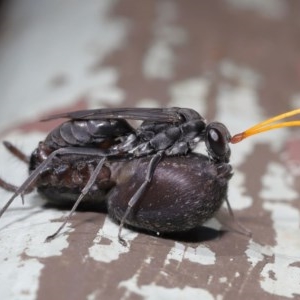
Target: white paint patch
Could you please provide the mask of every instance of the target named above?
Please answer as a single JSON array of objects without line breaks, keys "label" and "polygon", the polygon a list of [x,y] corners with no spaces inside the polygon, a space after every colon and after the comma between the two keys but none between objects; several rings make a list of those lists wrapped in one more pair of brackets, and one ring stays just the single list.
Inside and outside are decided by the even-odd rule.
[{"label": "white paint patch", "polygon": [[[43,258],[61,255],[63,250],[68,247],[67,237],[70,231],[67,225],[64,229],[64,234],[62,234],[52,241],[48,243],[44,243],[45,239],[48,235],[53,234],[62,223],[58,222],[51,223],[51,219],[56,218],[61,218],[64,213],[57,211],[46,211],[40,208],[33,208],[26,204],[25,207],[20,207],[18,211],[16,207],[1,217],[0,236],[0,242],[1,246],[0,259],[1,264],[0,273],[0,280],[1,284],[0,289],[1,299],[35,299],[39,284],[39,278],[43,267],[43,263],[39,262],[35,257]],[[26,200],[30,202],[30,197]],[[24,255],[28,255],[27,259]]]},{"label": "white paint patch", "polygon": [[148,52],[143,64],[144,73],[146,78],[152,78],[167,79],[172,78],[174,72],[173,67],[175,59],[172,49],[165,41],[158,41],[149,48]]},{"label": "white paint patch", "polygon": [[267,246],[263,246],[255,242],[251,239],[248,244],[246,252],[245,252],[248,258],[248,262],[250,262],[252,266],[253,269],[256,265],[258,263],[264,259],[264,256],[272,256],[273,252],[271,247]]},{"label": "white paint patch", "polygon": [[171,79],[174,74],[175,60],[176,62],[174,47],[181,45],[186,41],[186,32],[182,28],[174,26],[173,23],[177,16],[177,8],[175,2],[167,1],[159,1],[157,4],[156,17],[154,21],[153,42],[149,47],[143,62],[143,71],[146,78],[155,79]]},{"label": "white paint patch", "polygon": [[[264,261],[265,256],[274,257],[274,263],[267,264],[261,272],[260,283],[263,289],[273,295],[293,297],[293,294],[300,294],[300,288],[299,280],[300,276],[300,268],[291,264],[299,264],[300,258],[299,252],[300,246],[300,241],[299,226],[300,222],[299,211],[291,206],[289,202],[298,198],[298,194],[294,187],[294,181],[284,167],[277,163],[270,162],[266,174],[263,176],[262,187],[260,194],[263,199],[270,200],[262,206],[271,212],[276,238],[276,245],[273,247],[266,247],[258,244],[250,240],[246,253],[249,261],[252,266],[249,272],[260,262]],[[261,81],[261,78],[234,65],[233,66],[227,61],[225,65],[221,66],[221,73],[225,78],[232,79],[239,83],[235,86],[228,84],[224,84],[220,85],[217,99],[217,109],[216,120],[223,122],[229,129],[232,134],[236,134],[267,118],[261,110],[259,104],[258,88]],[[242,143],[233,146],[232,161],[233,165],[240,165],[247,159],[247,155],[251,154],[255,146],[259,143],[267,143],[275,153],[283,147],[288,132],[285,128],[274,132],[270,132],[252,137]],[[235,209],[234,198],[243,203],[244,192],[241,188],[245,179],[236,173],[230,185],[229,199]],[[248,198],[244,201],[250,205],[252,200]],[[277,203],[280,201],[285,201],[285,203]],[[243,124],[243,128],[239,127]]]},{"label": "white paint patch", "polygon": [[[266,202],[263,207],[272,213],[272,218],[275,226],[275,230],[283,230],[281,231],[276,231],[277,235],[276,239],[282,242],[283,249],[288,248],[291,252],[293,248],[292,245],[295,244],[300,247],[300,235],[298,231],[298,238],[290,240],[292,237],[288,232],[284,232],[284,230],[291,230],[292,234],[294,230],[299,231],[300,225],[300,215],[298,210],[294,208],[288,203],[278,203]],[[300,254],[298,250],[295,250],[295,254],[290,252],[289,255],[297,256],[300,260]],[[284,234],[281,236],[278,234]]]},{"label": "white paint patch", "polygon": [[[25,202],[23,206],[20,197],[16,198],[9,208],[0,219],[0,243],[1,245],[0,258],[1,265],[0,270],[0,293],[2,299],[35,299],[38,288],[38,282],[43,266],[44,265],[35,258],[39,257],[42,258],[61,255],[63,250],[68,247],[67,238],[70,231],[67,224],[62,234],[52,241],[48,243],[44,243],[45,238],[55,232],[62,222],[50,222],[53,220],[63,218],[64,212],[42,208],[44,201],[34,193],[25,196]],[[28,171],[24,163],[19,161],[14,157],[1,145],[0,148],[0,155],[1,177],[6,180],[19,186],[28,177]],[[26,153],[30,154],[44,136],[39,133],[23,134],[16,131],[5,137],[4,139],[12,142],[17,141],[17,146]],[[1,206],[9,199],[12,194],[6,191],[0,190],[0,197],[3,201]]]},{"label": "white paint patch", "polygon": [[150,258],[150,256],[148,257],[144,260],[145,263],[150,264],[154,258],[154,257],[151,256]]},{"label": "white paint patch", "polygon": [[208,220],[202,225],[204,226],[218,231],[219,230],[223,227],[221,223],[215,218],[212,218]]},{"label": "white paint patch", "polygon": [[187,286],[182,289],[176,288],[168,288],[156,285],[157,284],[152,283],[148,285],[144,285],[138,286],[138,275],[134,275],[133,277],[127,280],[119,283],[119,288],[123,288],[127,289],[127,290],[121,300],[132,299],[133,295],[137,295],[143,297],[143,299],[152,300],[160,299],[163,300],[172,299],[176,300],[187,299],[195,299],[212,300],[215,298],[208,291],[203,289],[190,287]]},{"label": "white paint patch", "polygon": [[229,60],[224,59],[226,60],[221,61],[220,65],[219,66],[220,74],[226,78],[226,79],[230,79],[236,81],[240,86],[244,86],[251,87],[255,89],[260,85],[263,79],[262,78],[258,73],[251,69],[241,65],[236,64]]},{"label": "white paint patch", "polygon": [[220,283],[226,283],[228,281],[227,277],[220,277],[219,280]]},{"label": "white paint patch", "polygon": [[[15,123],[15,120],[23,121],[33,119],[39,114],[55,108],[67,106],[83,96],[91,96],[92,100],[98,98],[98,108],[101,100],[113,103],[120,103],[125,93],[116,86],[118,75],[114,69],[100,67],[107,55],[121,47],[129,31],[129,24],[122,18],[112,18],[111,13],[117,0],[90,1],[86,2],[69,0],[65,1],[41,1],[37,4],[34,0],[26,0],[10,6],[9,14],[5,16],[9,24],[6,28],[7,34],[2,36],[0,48],[0,82],[1,98],[5,103],[5,111],[1,112],[0,127]],[[59,85],[51,85],[51,81],[61,76],[63,83]],[[22,109],[15,109],[21,105]],[[98,68],[94,70],[96,64]]]},{"label": "white paint patch", "polygon": [[291,106],[294,108],[292,109],[296,109],[300,108],[300,93],[296,93],[298,94],[294,94],[291,98]]},{"label": "white paint patch", "polygon": [[[38,288],[38,282],[41,271],[43,269],[43,265],[36,259],[28,259],[25,261],[20,258],[21,257],[16,256],[16,257],[7,259],[3,261],[1,257],[0,277],[1,285],[0,289],[1,299],[22,299],[27,300],[36,299]],[[15,272],[17,268],[18,272]]]},{"label": "white paint patch", "polygon": [[[0,230],[1,230],[0,241],[2,248],[5,248],[4,256],[14,257],[24,253],[29,256],[43,258],[61,255],[63,250],[68,247],[67,239],[70,232],[73,231],[67,223],[62,233],[53,240],[45,244],[46,237],[54,233],[63,222],[51,222],[52,220],[64,218],[65,214],[63,212],[49,209],[46,210],[41,207],[35,207],[30,205],[31,196],[28,196],[27,200],[29,203],[23,206],[19,205],[14,205],[14,207],[5,213],[1,219],[1,223]],[[17,244],[18,246],[18,251],[15,250]],[[43,201],[39,204],[42,205]]]},{"label": "white paint patch", "polygon": [[262,175],[262,182],[263,188],[260,193],[260,197],[267,200],[276,201],[282,200],[289,201],[294,200],[298,198],[298,192],[293,188],[294,184],[294,178],[286,168],[280,164],[275,162],[270,162],[268,165],[266,174]]},{"label": "white paint patch", "polygon": [[[260,275],[260,284],[263,289],[273,295],[275,295],[293,298],[295,294],[300,294],[300,286],[299,282],[300,274],[300,269],[298,265],[300,261],[300,256],[299,252],[300,246],[300,214],[298,210],[292,206],[290,200],[298,199],[296,191],[293,188],[293,181],[286,172],[286,170],[280,164],[271,162],[268,167],[267,172],[263,178],[263,186],[260,193],[267,201],[263,204],[263,208],[270,212],[273,223],[276,245],[270,248],[272,253],[274,262],[265,265]],[[262,258],[260,256],[255,262]]]},{"label": "white paint patch", "polygon": [[299,250],[300,248],[300,236],[299,232],[300,222],[300,215],[298,210],[292,207],[287,203],[282,204],[270,202],[264,205],[264,208],[271,212],[272,219],[274,223],[274,228],[276,235],[276,244],[273,248],[274,256],[274,263],[269,263],[265,265],[261,273],[261,278],[260,283],[262,288],[269,293],[290,298],[294,298],[295,294],[300,294],[300,286],[299,282],[300,274],[300,270],[299,266],[291,266],[294,264],[299,264],[300,258]]},{"label": "white paint patch", "polygon": [[199,77],[200,78],[192,78],[181,81],[176,83],[172,85],[170,89],[171,99],[169,106],[180,107],[188,107],[193,109],[198,112],[204,117],[207,111],[207,98],[211,84],[208,79]]},{"label": "white paint patch", "polygon": [[204,265],[212,265],[215,263],[216,259],[215,253],[210,250],[210,249],[203,245],[199,245],[199,246],[195,248],[191,247],[187,247],[180,243],[176,242],[175,243],[174,247],[170,249],[170,251],[167,256],[165,262],[166,265],[172,263],[169,261],[174,260],[180,262],[181,262],[186,259],[192,262],[197,263]]},{"label": "white paint patch", "polygon": [[[29,256],[38,257],[48,257],[61,254],[61,251],[67,247],[67,236],[64,234],[60,235],[55,239],[49,243],[44,243],[45,238],[56,231],[56,229],[60,226],[61,222],[50,222],[53,220],[60,219],[66,214],[61,211],[41,208],[46,201],[34,192],[24,196],[25,201],[23,206],[20,196],[16,198],[1,218],[0,221],[0,241],[9,248],[5,250],[5,254],[9,253],[12,257],[19,254],[14,252],[16,241],[15,237],[19,234],[17,241],[19,244],[19,248]],[[0,149],[0,164],[1,168],[0,173],[1,178],[14,185],[19,186],[23,183],[28,176],[28,169],[26,165],[11,154],[1,144]],[[26,154],[30,155],[37,146],[39,141],[44,139],[45,135],[38,132],[29,133],[25,135],[17,131],[13,131],[3,139],[11,142]],[[3,199],[2,205],[11,197],[12,193],[0,189],[0,198]],[[65,228],[65,232],[70,232],[67,224]]]},{"label": "white paint patch", "polygon": [[[25,163],[21,161],[14,156],[6,149],[2,143],[0,143],[0,176],[4,179],[14,184],[19,185],[25,180],[28,175],[28,169]],[[1,138],[4,140],[9,142],[15,146],[27,155],[31,155],[33,151],[37,146],[40,141],[45,139],[45,134],[38,131],[24,134],[25,133],[16,130]]]},{"label": "white paint patch", "polygon": [[91,293],[87,295],[86,299],[89,300],[93,300],[100,299],[99,293],[101,292],[99,290],[95,290],[97,291],[94,291]]},{"label": "white paint patch", "polygon": [[139,101],[136,106],[137,107],[141,107],[148,108],[146,107],[150,108],[161,107],[160,102],[158,100],[147,98],[146,98],[139,100]]},{"label": "white paint patch", "polygon": [[109,217],[106,217],[103,227],[99,230],[96,237],[93,242],[93,246],[89,247],[89,257],[97,261],[106,262],[104,263],[109,263],[113,261],[118,260],[121,255],[130,252],[130,244],[138,235],[138,234],[125,228],[122,229],[122,236],[127,243],[127,248],[121,245],[118,240],[118,234],[119,226],[111,221]]},{"label": "white paint patch", "polygon": [[[246,193],[245,186],[245,176],[243,173],[236,169],[235,171],[234,169],[234,175],[230,181],[228,194],[228,198],[231,206],[233,210],[240,210],[245,209],[251,206],[253,202],[253,200],[251,196],[244,194]],[[227,206],[225,202],[223,206]]]},{"label": "white paint patch", "polygon": [[227,3],[231,5],[235,8],[241,10],[248,10],[253,11],[263,16],[268,18],[279,19],[286,17],[288,13],[289,9],[287,2],[283,0],[262,0],[264,1],[258,0],[226,0]]},{"label": "white paint patch", "polygon": [[[90,108],[99,108],[100,105],[117,105],[122,103],[125,99],[125,93],[122,89],[117,86],[119,78],[119,75],[115,69],[111,68],[102,68],[97,74],[95,77],[96,84],[90,86],[88,90],[84,90],[85,96],[87,96],[88,103]],[[87,81],[92,82],[90,78],[91,77],[87,77]],[[80,83],[83,84],[83,82]]]}]

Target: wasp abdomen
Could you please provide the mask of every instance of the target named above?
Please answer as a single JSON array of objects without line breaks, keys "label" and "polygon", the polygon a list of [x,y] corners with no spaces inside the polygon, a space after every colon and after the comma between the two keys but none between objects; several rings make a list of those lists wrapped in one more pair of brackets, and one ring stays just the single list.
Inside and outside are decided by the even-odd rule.
[{"label": "wasp abdomen", "polygon": [[58,149],[62,147],[79,146],[87,146],[92,145],[96,146],[110,141],[109,146],[119,141],[114,140],[118,137],[126,135],[134,131],[132,127],[128,123],[128,122],[122,119],[110,119],[106,120],[71,120],[64,123],[59,126],[49,133],[44,142],[46,145],[53,149]]}]

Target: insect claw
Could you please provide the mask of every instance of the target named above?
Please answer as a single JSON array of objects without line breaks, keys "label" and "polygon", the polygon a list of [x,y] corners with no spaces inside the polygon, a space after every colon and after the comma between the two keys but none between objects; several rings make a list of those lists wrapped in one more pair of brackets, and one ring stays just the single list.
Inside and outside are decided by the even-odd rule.
[{"label": "insect claw", "polygon": [[56,234],[56,233],[49,236],[45,239],[44,243],[49,243],[50,242],[55,238]]},{"label": "insect claw", "polygon": [[249,238],[253,237],[252,236],[252,232],[249,229],[244,226],[239,222],[236,220],[234,220],[234,221],[239,228],[235,228],[229,227],[229,231],[230,230],[239,234],[244,235]]},{"label": "insect claw", "polygon": [[119,226],[118,236],[118,240],[121,245],[125,247],[127,247],[127,243],[121,236],[121,234],[124,224],[125,217],[128,215],[126,213],[126,216],[124,216]]},{"label": "insect claw", "polygon": [[121,238],[123,237],[118,236],[118,240],[119,242],[122,246],[127,247],[128,246],[126,241],[124,240],[126,239]]}]

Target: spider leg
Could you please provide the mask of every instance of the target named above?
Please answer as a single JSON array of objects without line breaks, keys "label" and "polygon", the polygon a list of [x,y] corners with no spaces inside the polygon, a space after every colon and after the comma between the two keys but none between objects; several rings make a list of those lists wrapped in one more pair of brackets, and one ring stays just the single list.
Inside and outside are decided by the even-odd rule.
[{"label": "spider leg", "polygon": [[71,210],[67,216],[65,217],[64,221],[60,227],[59,227],[55,233],[51,235],[46,238],[45,242],[49,242],[59,234],[69,220],[84,197],[89,191],[92,186],[97,178],[98,175],[102,168],[104,163],[107,158],[105,157],[103,157],[98,164],[90,177],[87,183],[81,192],[80,196],[77,199]]},{"label": "spider leg", "polygon": [[30,157],[25,154],[19,149],[15,146],[9,142],[7,141],[3,141],[3,143],[7,150],[12,154],[27,164],[29,164],[30,160]]},{"label": "spider leg", "polygon": [[158,151],[152,158],[148,166],[146,176],[143,183],[142,184],[129,201],[128,204],[127,208],[120,222],[118,234],[118,239],[120,243],[124,246],[128,245],[127,244],[125,240],[121,237],[121,232],[128,216],[132,210],[132,209],[136,204],[139,200],[150,183],[154,174],[155,170],[163,155],[164,151]]},{"label": "spider leg", "polygon": [[61,148],[52,152],[47,158],[47,159],[42,162],[29,176],[23,183],[22,185],[15,190],[14,189],[14,193],[4,206],[0,211],[0,218],[17,196],[22,195],[32,186],[34,186],[34,184],[37,179],[42,172],[50,165],[52,161],[55,156],[74,154],[77,155],[87,155],[99,157],[103,157],[103,155],[101,156],[98,149],[91,149],[75,147],[69,147],[65,148]]}]

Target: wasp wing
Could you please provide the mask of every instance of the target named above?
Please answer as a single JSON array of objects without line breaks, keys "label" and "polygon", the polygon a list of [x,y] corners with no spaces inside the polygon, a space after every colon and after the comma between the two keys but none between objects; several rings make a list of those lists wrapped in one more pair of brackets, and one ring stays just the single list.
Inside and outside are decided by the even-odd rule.
[{"label": "wasp wing", "polygon": [[180,108],[172,107],[174,108],[106,108],[100,109],[82,110],[53,115],[41,120],[43,121],[47,121],[61,118],[65,118],[75,120],[86,120],[109,119],[122,119],[143,120],[148,120],[160,122],[178,122],[182,121],[182,116],[179,112]]}]

